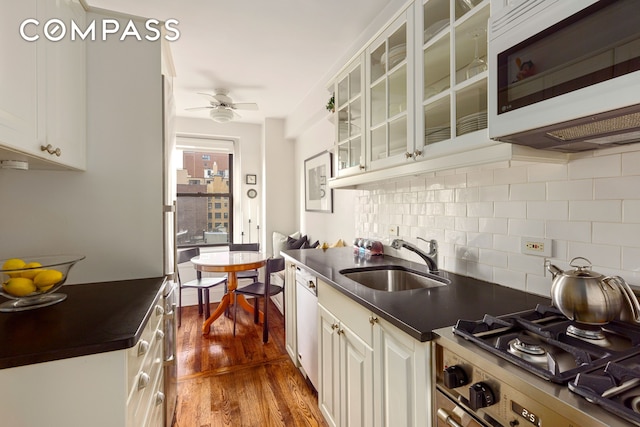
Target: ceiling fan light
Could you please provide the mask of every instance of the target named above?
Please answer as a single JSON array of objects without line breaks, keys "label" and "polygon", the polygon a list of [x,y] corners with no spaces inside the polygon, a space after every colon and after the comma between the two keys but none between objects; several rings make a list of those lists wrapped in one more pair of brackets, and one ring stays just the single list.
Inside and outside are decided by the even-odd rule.
[{"label": "ceiling fan light", "polygon": [[231,121],[233,118],[233,113],[231,110],[224,108],[215,108],[210,111],[210,118],[214,121],[218,123],[225,123]]}]

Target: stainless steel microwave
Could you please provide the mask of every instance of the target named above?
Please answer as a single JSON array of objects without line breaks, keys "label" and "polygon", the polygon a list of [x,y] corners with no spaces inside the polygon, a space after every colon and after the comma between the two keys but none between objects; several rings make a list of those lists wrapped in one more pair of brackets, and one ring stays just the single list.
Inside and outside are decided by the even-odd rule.
[{"label": "stainless steel microwave", "polygon": [[640,27],[638,0],[521,0],[499,11],[489,19],[489,135],[492,139],[546,149],[568,152],[584,151],[605,146],[640,142]]}]

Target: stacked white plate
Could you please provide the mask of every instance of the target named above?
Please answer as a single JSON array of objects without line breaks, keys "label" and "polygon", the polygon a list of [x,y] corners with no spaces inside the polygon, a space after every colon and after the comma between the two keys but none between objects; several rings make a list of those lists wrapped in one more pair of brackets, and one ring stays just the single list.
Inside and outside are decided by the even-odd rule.
[{"label": "stacked white plate", "polygon": [[406,57],[406,44],[403,43],[393,47],[389,50],[388,55],[386,52],[381,55],[381,61],[382,65],[385,65],[387,61],[387,58],[389,58],[389,64],[388,68],[391,69]]},{"label": "stacked white plate", "polygon": [[456,134],[461,135],[478,130],[487,128],[487,111],[482,111],[460,118],[457,122]]},{"label": "stacked white plate", "polygon": [[424,43],[425,43],[439,33],[446,27],[449,25],[449,19],[444,19],[436,22],[432,24],[424,30]]},{"label": "stacked white plate", "polygon": [[449,126],[439,126],[437,127],[431,127],[425,129],[425,144],[429,144],[437,142],[451,138],[451,130]]}]

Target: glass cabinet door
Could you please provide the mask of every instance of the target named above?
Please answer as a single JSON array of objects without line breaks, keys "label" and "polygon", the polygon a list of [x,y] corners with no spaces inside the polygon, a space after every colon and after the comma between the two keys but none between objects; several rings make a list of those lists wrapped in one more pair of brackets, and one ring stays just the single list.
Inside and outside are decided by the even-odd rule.
[{"label": "glass cabinet door", "polygon": [[362,136],[363,128],[363,93],[362,86],[364,82],[364,71],[361,58],[353,63],[347,70],[338,77],[335,87],[335,100],[337,124],[336,129],[336,138],[335,159],[337,176],[359,171],[364,162],[363,155],[363,140]]},{"label": "glass cabinet door", "polygon": [[412,12],[410,8],[372,43],[367,50],[368,82],[368,145],[369,149],[367,163],[374,168],[378,165],[385,166],[397,162],[399,158],[404,159],[407,153],[412,153],[413,142],[412,131],[413,121],[411,116],[413,97],[411,84],[413,72],[412,32]]}]

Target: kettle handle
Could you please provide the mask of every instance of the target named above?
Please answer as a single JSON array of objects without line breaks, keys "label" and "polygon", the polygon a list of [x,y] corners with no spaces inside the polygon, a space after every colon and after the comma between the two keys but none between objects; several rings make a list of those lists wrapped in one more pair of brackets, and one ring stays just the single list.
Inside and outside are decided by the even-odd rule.
[{"label": "kettle handle", "polygon": [[[588,268],[590,269],[592,268],[592,264],[590,260],[586,258],[582,257],[574,257],[570,262],[570,266],[575,267],[581,270]],[[579,265],[575,264],[576,259],[577,260],[582,260],[587,262],[587,265]]]},{"label": "kettle handle", "polygon": [[626,300],[630,308],[631,312],[632,320],[636,323],[640,323],[640,304],[633,291],[626,281],[622,277],[618,276],[608,276],[603,279],[604,282],[612,281],[620,286],[622,293]]}]

